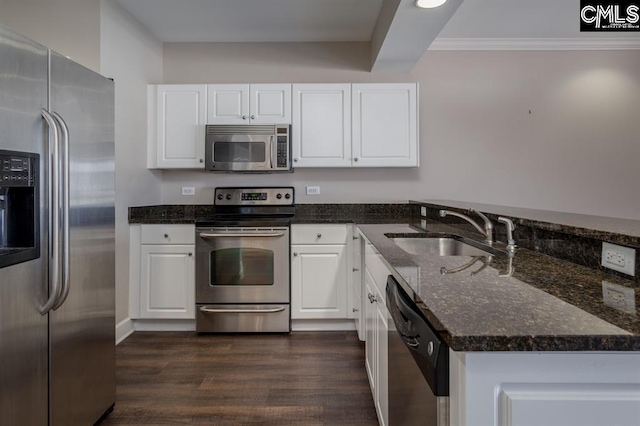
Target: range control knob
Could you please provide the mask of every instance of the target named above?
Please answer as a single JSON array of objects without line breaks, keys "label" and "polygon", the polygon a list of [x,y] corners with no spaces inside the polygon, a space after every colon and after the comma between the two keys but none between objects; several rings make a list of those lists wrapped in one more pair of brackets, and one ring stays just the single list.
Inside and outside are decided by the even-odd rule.
[{"label": "range control knob", "polygon": [[276,196],[277,199],[281,199],[282,198],[282,194],[280,193],[279,192]]},{"label": "range control knob", "polygon": [[290,199],[291,197],[292,196],[288,193],[286,194],[285,195],[285,199]]},{"label": "range control knob", "polygon": [[223,198],[223,193],[222,195],[221,193],[217,195],[217,199],[220,200],[224,199]]},{"label": "range control knob", "polygon": [[227,194],[226,197],[227,200],[231,200],[232,196],[231,194]]}]

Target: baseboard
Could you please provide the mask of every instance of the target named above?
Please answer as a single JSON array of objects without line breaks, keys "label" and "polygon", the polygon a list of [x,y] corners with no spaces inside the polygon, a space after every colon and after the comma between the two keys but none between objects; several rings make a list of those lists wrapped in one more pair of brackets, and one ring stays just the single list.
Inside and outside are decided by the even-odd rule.
[{"label": "baseboard", "polygon": [[187,319],[183,320],[155,319],[139,319],[133,320],[133,324],[135,331],[196,331],[196,324],[195,320]]},{"label": "baseboard", "polygon": [[291,321],[291,325],[292,331],[355,331],[356,329],[354,320],[350,319],[338,319],[334,320],[330,319],[319,319],[315,320],[307,319],[297,319]]},{"label": "baseboard", "polygon": [[118,345],[134,332],[134,327],[133,322],[130,318],[126,318],[118,323],[116,326],[116,332],[115,330],[116,338],[116,345]]}]

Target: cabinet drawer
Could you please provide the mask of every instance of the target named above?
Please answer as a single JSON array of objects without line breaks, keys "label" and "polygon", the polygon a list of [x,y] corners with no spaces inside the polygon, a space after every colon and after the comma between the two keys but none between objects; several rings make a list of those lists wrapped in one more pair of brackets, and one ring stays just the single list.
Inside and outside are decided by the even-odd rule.
[{"label": "cabinet drawer", "polygon": [[159,225],[141,225],[141,244],[195,244],[195,225]]},{"label": "cabinet drawer", "polygon": [[391,273],[382,260],[381,256],[371,243],[367,242],[365,249],[365,264],[366,270],[368,270],[379,291],[382,296],[386,295],[386,283],[388,277]]},{"label": "cabinet drawer", "polygon": [[334,225],[320,225],[315,224],[311,225],[292,225],[291,244],[347,244],[348,228],[349,225],[344,224]]}]

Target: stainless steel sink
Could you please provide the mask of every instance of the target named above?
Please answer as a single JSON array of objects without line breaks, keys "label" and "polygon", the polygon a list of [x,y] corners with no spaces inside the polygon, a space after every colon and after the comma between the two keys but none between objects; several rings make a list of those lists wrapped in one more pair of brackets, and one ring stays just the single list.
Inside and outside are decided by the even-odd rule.
[{"label": "stainless steel sink", "polygon": [[427,237],[405,238],[388,238],[404,251],[410,254],[417,255],[427,254],[441,256],[488,256],[490,253],[453,238],[439,237]]}]

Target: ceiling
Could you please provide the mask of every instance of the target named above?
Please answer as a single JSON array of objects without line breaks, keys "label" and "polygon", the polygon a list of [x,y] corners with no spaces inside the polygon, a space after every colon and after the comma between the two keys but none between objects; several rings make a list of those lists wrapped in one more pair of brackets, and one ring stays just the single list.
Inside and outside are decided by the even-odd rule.
[{"label": "ceiling", "polygon": [[[416,7],[413,0],[117,0],[123,7],[154,34],[161,42],[372,42],[372,70],[408,71],[434,41],[481,39],[567,39],[578,40],[587,36],[593,38],[594,33],[579,33],[579,0],[449,0],[445,5],[435,9],[421,9]],[[597,37],[606,39],[617,38],[640,40],[640,33],[598,33]]]}]

